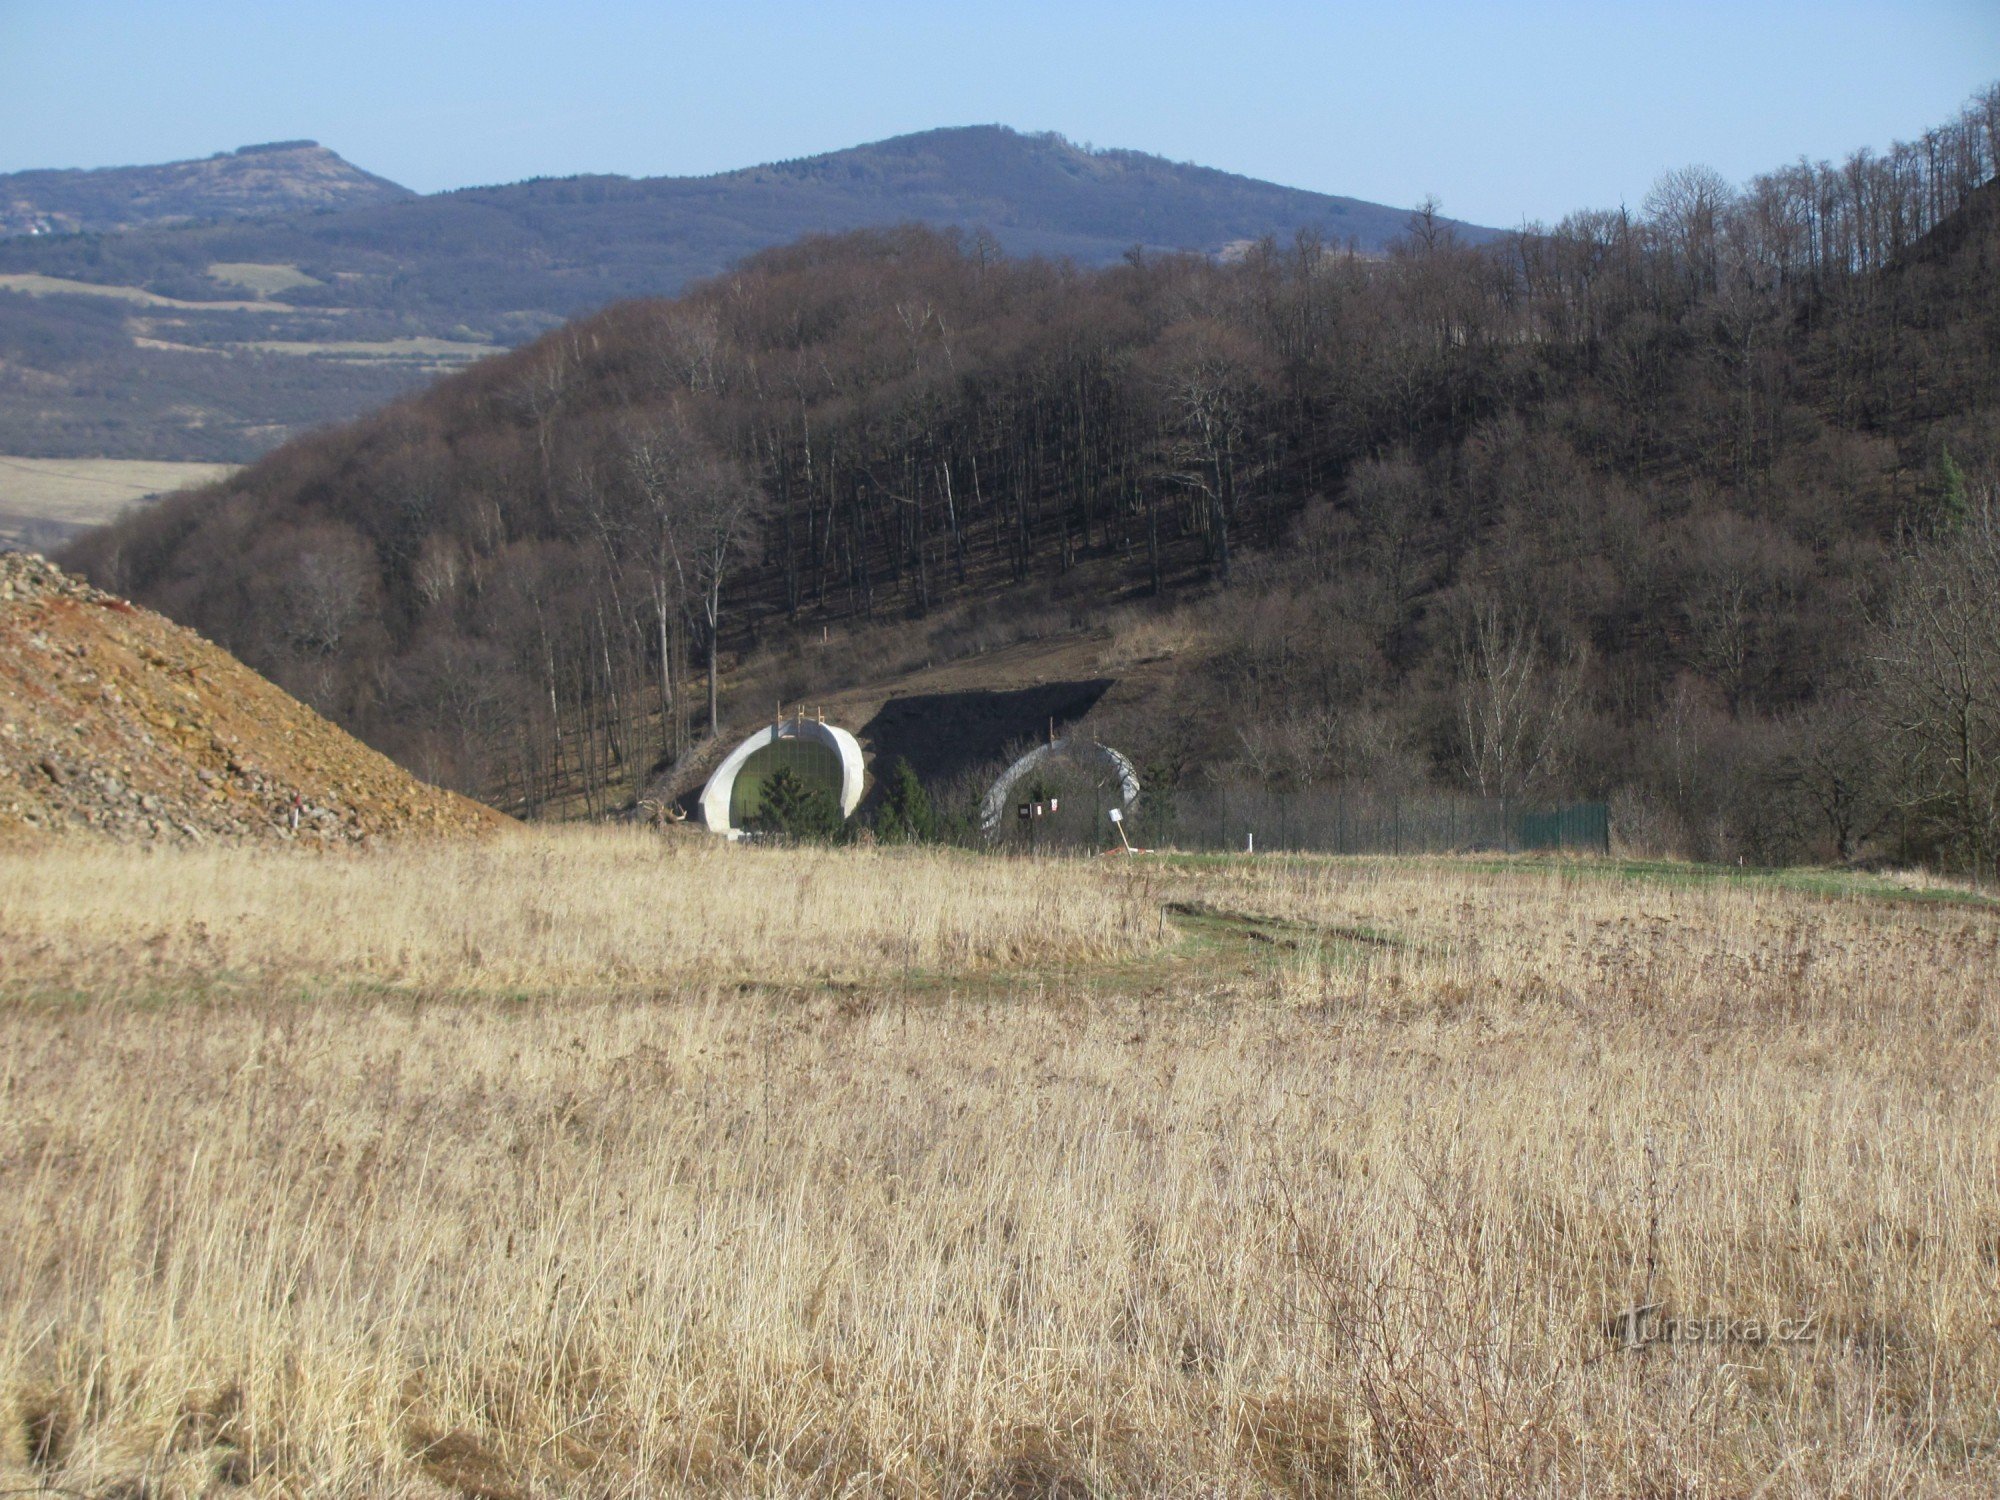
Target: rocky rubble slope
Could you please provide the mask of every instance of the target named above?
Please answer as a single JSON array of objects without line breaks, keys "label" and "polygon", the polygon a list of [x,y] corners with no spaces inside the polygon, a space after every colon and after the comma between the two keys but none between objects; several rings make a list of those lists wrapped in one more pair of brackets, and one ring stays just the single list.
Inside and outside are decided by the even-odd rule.
[{"label": "rocky rubble slope", "polygon": [[76,580],[33,553],[0,553],[0,843],[82,832],[130,841],[280,840],[327,847],[406,835],[458,835],[492,830],[508,820],[487,807],[420,782],[193,632]]}]

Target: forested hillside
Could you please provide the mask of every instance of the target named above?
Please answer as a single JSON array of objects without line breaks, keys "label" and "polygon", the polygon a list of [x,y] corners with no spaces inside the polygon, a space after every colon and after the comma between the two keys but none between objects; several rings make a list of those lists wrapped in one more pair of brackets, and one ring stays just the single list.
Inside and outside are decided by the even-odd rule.
[{"label": "forested hillside", "polygon": [[705,729],[717,659],[785,661],[832,621],[858,644],[868,624],[947,652],[973,614],[1029,631],[1106,618],[1173,624],[1181,708],[1120,729],[1158,787],[1200,779],[1611,798],[1626,829],[1690,854],[1928,853],[1987,863],[2000,836],[2000,501],[2000,89],[1913,146],[1776,171],[1738,189],[1697,168],[1665,177],[1640,212],[1588,212],[1481,247],[1421,212],[1386,258],[1358,257],[1309,234],[1261,243],[1238,261],[1144,254],[1098,272],[1000,256],[988,242],[911,228],[812,240],[761,255],[675,300],[619,305],[348,427],[300,439],[234,479],[80,542],[72,563],[201,630],[420,772],[530,810],[578,780],[623,796]]}]

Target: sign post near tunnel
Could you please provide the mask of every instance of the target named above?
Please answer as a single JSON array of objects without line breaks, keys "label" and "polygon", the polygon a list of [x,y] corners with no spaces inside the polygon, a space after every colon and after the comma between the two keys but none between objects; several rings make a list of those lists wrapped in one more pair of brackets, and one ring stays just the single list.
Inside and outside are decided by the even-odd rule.
[{"label": "sign post near tunnel", "polygon": [[[1042,766],[1066,764],[1104,773],[1117,788],[1121,808],[1128,809],[1137,803],[1140,790],[1139,780],[1129,760],[1118,751],[1092,741],[1081,741],[1072,736],[1039,746],[1017,759],[994,783],[980,804],[980,829],[989,839],[997,836],[1014,786],[1024,777]],[[1028,816],[1026,803],[1017,816]]]}]

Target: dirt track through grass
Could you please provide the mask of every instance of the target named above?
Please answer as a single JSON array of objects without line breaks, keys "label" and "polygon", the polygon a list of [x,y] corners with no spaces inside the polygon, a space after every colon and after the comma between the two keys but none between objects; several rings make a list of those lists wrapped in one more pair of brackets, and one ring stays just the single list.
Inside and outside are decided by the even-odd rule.
[{"label": "dirt track through grass", "polygon": [[[1990,909],[1716,881],[1613,880],[1421,862],[1040,863],[920,854],[667,853],[628,836],[524,836],[512,860],[445,850],[343,859],[62,854],[0,864],[0,1098],[0,1331],[0,1392],[12,1403],[0,1482],[341,1494],[1788,1494],[1991,1493],[2000,1471],[1992,1306],[2000,1285],[2000,924]],[[1625,1349],[1617,1315],[1651,1305],[1682,1337]],[[963,940],[909,938],[952,911]]]}]

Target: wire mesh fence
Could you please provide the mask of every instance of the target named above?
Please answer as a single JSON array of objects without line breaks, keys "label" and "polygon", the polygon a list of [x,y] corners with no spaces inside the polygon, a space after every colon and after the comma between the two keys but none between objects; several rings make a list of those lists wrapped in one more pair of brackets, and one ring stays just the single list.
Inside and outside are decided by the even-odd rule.
[{"label": "wire mesh fence", "polygon": [[1171,811],[1156,809],[1165,837],[1183,849],[1321,852],[1338,854],[1556,851],[1607,854],[1611,846],[1608,804],[1594,801],[1555,805],[1435,793],[1392,795],[1313,789],[1282,790],[1258,786],[1222,786],[1182,792],[1173,797]]}]

